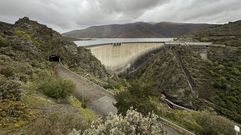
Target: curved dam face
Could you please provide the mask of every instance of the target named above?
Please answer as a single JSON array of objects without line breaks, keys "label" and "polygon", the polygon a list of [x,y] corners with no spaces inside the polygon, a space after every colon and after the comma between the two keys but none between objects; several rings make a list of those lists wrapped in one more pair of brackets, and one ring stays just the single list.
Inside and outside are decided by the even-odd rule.
[{"label": "curved dam face", "polygon": [[119,44],[121,43],[113,44],[107,44],[92,46],[86,47],[91,50],[91,52],[96,58],[100,60],[102,64],[106,67],[107,70],[117,73],[121,73],[127,70],[137,59],[143,55],[152,51],[160,48],[164,46],[164,42],[142,42],[138,43],[125,43]]}]

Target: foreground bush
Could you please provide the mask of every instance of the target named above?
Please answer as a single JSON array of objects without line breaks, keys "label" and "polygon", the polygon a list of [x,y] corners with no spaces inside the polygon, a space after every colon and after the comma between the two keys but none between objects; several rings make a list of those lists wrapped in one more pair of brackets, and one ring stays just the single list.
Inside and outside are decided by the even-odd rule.
[{"label": "foreground bush", "polygon": [[79,114],[72,113],[68,114],[64,113],[55,113],[51,114],[45,118],[39,118],[29,127],[29,131],[27,131],[26,135],[67,135],[70,131],[71,133],[71,129],[75,128],[82,129],[86,129],[87,126],[89,126],[83,119]]},{"label": "foreground bush", "polygon": [[21,90],[20,85],[17,81],[13,80],[9,80],[6,78],[2,76],[0,76],[0,100],[5,99],[10,99],[14,98],[15,99],[20,100],[20,98],[21,94],[20,96]]},{"label": "foreground bush", "polygon": [[13,99],[3,99],[5,100],[0,100],[0,129],[1,127],[5,128],[10,126],[15,127],[23,126],[20,124],[25,124],[22,122],[26,122],[31,119],[31,114],[30,116],[29,111],[26,105],[20,101],[17,101]]},{"label": "foreground bush", "polygon": [[65,98],[69,95],[71,94],[74,89],[75,86],[74,85],[71,81],[63,80],[59,80],[51,79],[53,80],[44,81],[39,88],[43,93],[49,97],[56,99],[61,99]]},{"label": "foreground bush", "polygon": [[118,115],[112,115],[107,116],[105,120],[101,118],[97,120],[92,123],[90,128],[82,132],[74,129],[69,135],[81,135],[79,134],[88,135],[137,135],[135,134],[144,135],[162,135],[163,133],[162,126],[158,120],[158,116],[154,114],[149,113],[146,117],[144,116],[140,113],[132,109],[131,109],[127,111],[126,116]]}]

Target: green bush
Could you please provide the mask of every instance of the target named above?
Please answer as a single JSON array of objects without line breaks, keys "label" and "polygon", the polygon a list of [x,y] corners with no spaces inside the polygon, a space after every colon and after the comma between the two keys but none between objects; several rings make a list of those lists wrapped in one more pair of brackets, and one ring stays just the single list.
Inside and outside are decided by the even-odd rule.
[{"label": "green bush", "polygon": [[7,68],[3,68],[0,73],[4,75],[4,76],[8,78],[9,77],[13,77],[14,75],[14,69],[11,67],[5,67]]},{"label": "green bush", "polygon": [[56,99],[61,99],[65,98],[69,95],[71,94],[74,89],[75,86],[74,85],[71,81],[64,80],[60,80],[52,79],[53,80],[44,81],[39,88],[43,93],[49,97]]},{"label": "green bush", "polygon": [[3,47],[7,46],[7,40],[0,35],[0,46]]},{"label": "green bush", "polygon": [[67,135],[73,128],[82,129],[82,130],[87,128],[88,127],[88,123],[85,123],[83,119],[80,114],[74,113],[67,114],[63,113],[54,113],[52,114],[51,114],[45,118],[39,118],[33,123],[28,132],[29,135],[48,135],[46,134],[53,135]]},{"label": "green bush", "polygon": [[20,94],[21,90],[20,86],[22,86],[17,82],[13,80],[8,80],[7,78],[0,76],[0,100],[3,99],[10,99],[14,98],[18,100],[19,100],[21,95]]},{"label": "green bush", "polygon": [[15,34],[25,40],[31,40],[31,36],[25,32],[20,30],[16,30]]},{"label": "green bush", "polygon": [[[21,121],[27,121],[31,119],[31,113],[30,115],[29,110],[25,104],[20,101],[16,101],[15,99],[3,99],[5,100],[0,100],[0,127],[6,128],[11,126],[12,127],[17,127],[21,126],[20,120]],[[22,124],[24,124],[23,122]]]},{"label": "green bush", "polygon": [[118,93],[115,97],[117,101],[116,105],[114,105],[118,108],[118,112],[125,114],[127,110],[131,107],[133,107],[137,109],[140,112],[144,114],[148,114],[151,111],[157,112],[157,108],[155,104],[150,100],[157,97],[155,96],[158,95],[151,87],[152,86],[141,86],[140,82],[133,82],[131,86],[128,90]]}]

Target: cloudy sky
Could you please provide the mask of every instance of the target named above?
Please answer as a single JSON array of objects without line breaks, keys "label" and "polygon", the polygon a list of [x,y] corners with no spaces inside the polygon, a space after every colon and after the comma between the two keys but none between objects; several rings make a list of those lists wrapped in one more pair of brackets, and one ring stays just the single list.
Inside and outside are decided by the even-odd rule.
[{"label": "cloudy sky", "polygon": [[36,20],[47,25],[60,32],[64,32],[75,29],[79,29],[94,25],[98,25],[118,23],[128,23],[140,21],[151,22],[159,22],[163,21],[180,22],[203,23],[225,23],[229,21],[241,20],[241,0],[0,0],[0,21],[14,23],[19,17],[27,16],[31,19]]}]

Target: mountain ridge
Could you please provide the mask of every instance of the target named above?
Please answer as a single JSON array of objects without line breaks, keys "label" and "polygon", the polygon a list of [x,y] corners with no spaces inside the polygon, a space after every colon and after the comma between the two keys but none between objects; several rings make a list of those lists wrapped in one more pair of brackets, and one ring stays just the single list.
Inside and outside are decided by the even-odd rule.
[{"label": "mountain ridge", "polygon": [[180,36],[199,30],[211,27],[217,25],[211,24],[207,24],[201,23],[203,24],[185,23],[161,22],[155,23],[139,22],[135,22],[137,23],[117,24],[104,25],[96,26],[92,26],[85,29],[79,30],[75,30],[68,32],[62,34],[63,36],[75,38],[159,38],[176,37]]}]

